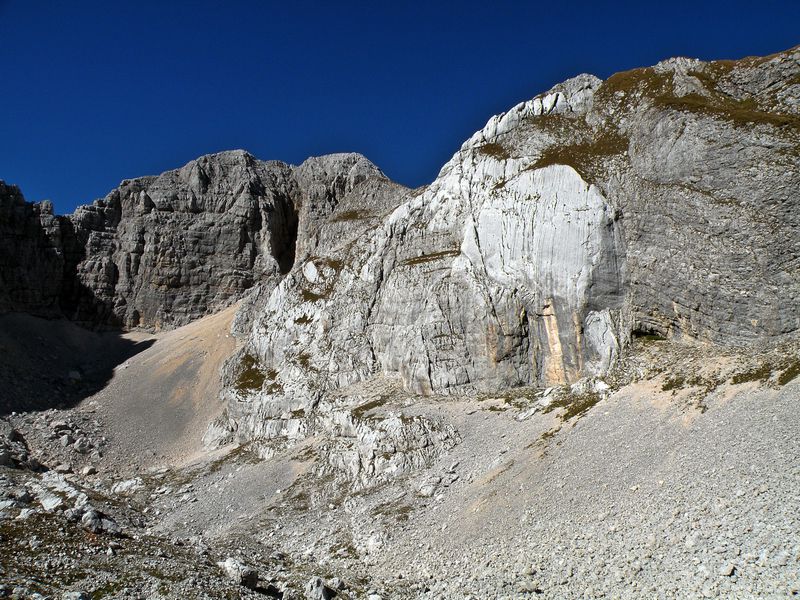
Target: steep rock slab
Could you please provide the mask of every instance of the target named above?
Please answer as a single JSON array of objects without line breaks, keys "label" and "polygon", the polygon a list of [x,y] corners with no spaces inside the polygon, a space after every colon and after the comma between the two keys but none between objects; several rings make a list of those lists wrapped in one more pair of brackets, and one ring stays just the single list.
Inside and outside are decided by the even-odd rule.
[{"label": "steep rock slab", "polygon": [[800,51],[794,49],[771,58],[715,63],[678,59],[615,76],[605,82],[588,75],[579,76],[492,119],[464,145],[427,189],[403,198],[382,223],[352,219],[345,236],[331,234],[335,219],[321,215],[314,253],[301,260],[254,314],[247,351],[251,367],[265,374],[259,386],[236,387],[244,354],[230,362],[227,369],[230,428],[243,438],[281,436],[283,429],[273,424],[289,411],[310,410],[329,392],[379,374],[399,373],[407,389],[419,393],[501,389],[510,385],[562,383],[607,371],[634,333],[652,333],[724,343],[739,343],[793,333],[799,327],[796,225],[798,124]]},{"label": "steep rock slab", "polygon": [[[532,167],[534,159],[516,160],[495,156],[480,143],[463,148],[443,169],[437,181],[421,193],[405,200],[376,227],[374,221],[352,218],[347,237],[328,235],[327,229],[340,227],[336,216],[321,224],[320,240],[330,240],[330,247],[317,246],[318,255],[301,262],[275,289],[255,319],[248,348],[228,365],[228,396],[231,427],[242,437],[272,438],[299,432],[297,423],[287,427],[288,414],[312,410],[326,393],[380,373],[399,373],[409,390],[424,393],[446,393],[467,388],[483,390],[542,381],[565,382],[587,372],[604,372],[620,350],[618,327],[624,295],[624,249],[615,211],[597,188],[588,184],[569,166]],[[254,369],[261,374],[255,386],[244,385],[243,372]]]}]

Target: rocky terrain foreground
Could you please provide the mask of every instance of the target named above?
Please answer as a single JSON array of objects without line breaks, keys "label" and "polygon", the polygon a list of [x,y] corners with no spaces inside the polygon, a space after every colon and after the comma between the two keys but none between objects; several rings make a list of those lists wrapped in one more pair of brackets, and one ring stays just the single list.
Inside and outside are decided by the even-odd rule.
[{"label": "rocky terrain foreground", "polygon": [[800,595],[799,307],[800,47],[768,57],[706,63],[681,57],[602,80],[582,74],[492,119],[460,148],[431,185],[413,191],[392,182],[360,154],[312,158],[299,166],[260,161],[242,150],[207,156],[156,177],[125,180],[105,198],[62,218],[46,203],[29,205],[16,187],[0,183],[0,563],[0,597],[31,598],[607,598],[781,598]]}]

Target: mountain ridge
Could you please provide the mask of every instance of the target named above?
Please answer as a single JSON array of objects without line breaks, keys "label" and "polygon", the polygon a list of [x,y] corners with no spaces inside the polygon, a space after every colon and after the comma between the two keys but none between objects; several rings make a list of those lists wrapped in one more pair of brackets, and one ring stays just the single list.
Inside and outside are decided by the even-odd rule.
[{"label": "mountain ridge", "polygon": [[[0,347],[8,358],[0,363],[0,596],[224,598],[419,598],[782,597],[800,594],[800,507],[797,385],[800,372],[800,196],[800,47],[770,57],[717,64],[678,58],[602,80],[583,74],[493,117],[455,152],[431,184],[413,191],[391,181],[359,154],[311,158],[298,166],[258,160],[242,150],[209,155],[157,176],[125,180],[104,198],[59,218],[48,203],[26,205],[18,189],[0,183]],[[14,310],[73,319],[45,320]]]}]

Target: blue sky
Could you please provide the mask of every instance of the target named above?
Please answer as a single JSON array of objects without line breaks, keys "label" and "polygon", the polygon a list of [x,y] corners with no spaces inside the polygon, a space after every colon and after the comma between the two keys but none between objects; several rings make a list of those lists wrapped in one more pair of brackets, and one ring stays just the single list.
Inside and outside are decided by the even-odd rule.
[{"label": "blue sky", "polygon": [[52,199],[61,214],[104,195],[123,179],[173,169],[202,154],[243,147],[262,159],[277,159],[296,164],[309,156],[338,151],[360,151],[398,182],[413,186],[429,182],[460,144],[491,116],[581,71],[603,76],[677,55],[714,59],[773,53],[800,44],[800,5],[799,1],[587,2],[378,2],[236,1],[38,2],[34,0],[0,0],[0,179],[19,185],[28,200]]}]

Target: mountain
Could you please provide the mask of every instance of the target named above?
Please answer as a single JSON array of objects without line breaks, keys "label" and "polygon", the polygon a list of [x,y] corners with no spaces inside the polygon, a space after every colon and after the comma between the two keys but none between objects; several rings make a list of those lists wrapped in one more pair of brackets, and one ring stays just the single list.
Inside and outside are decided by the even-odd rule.
[{"label": "mountain", "polygon": [[[53,559],[58,576],[121,598],[168,592],[167,597],[295,597],[306,581],[305,597],[434,598],[603,597],[783,597],[797,593],[798,536],[796,399],[800,361],[800,46],[771,56],[708,63],[681,57],[602,79],[580,74],[492,119],[459,148],[430,185],[413,190],[392,182],[362,155],[338,154],[309,159],[299,166],[259,160],[242,150],[207,155],[160,176],[125,180],[105,197],[66,216],[54,216],[50,203],[27,204],[16,187],[0,182],[0,346],[9,357],[0,366],[4,420],[0,421],[0,508],[27,524],[0,525],[0,534],[18,544],[0,560],[0,573],[50,593],[65,586],[31,582],[37,561],[27,537],[33,532],[53,556],[67,556],[67,542],[90,554],[96,539],[127,533],[87,576],[80,558]],[[127,587],[113,587],[121,568],[131,578]],[[101,538],[74,537],[78,526]]]},{"label": "mountain", "polygon": [[257,282],[277,281],[291,268],[298,231],[313,237],[307,225],[315,211],[324,211],[358,182],[370,178],[385,179],[378,169],[360,155],[336,155],[312,159],[295,168],[276,161],[263,162],[240,150],[206,156],[158,176],[127,180],[101,200],[79,208],[69,217],[53,217],[50,204],[34,205],[25,204],[18,189],[1,183],[3,240],[21,239],[29,248],[19,251],[11,244],[5,249],[0,275],[4,279],[2,309],[64,316],[86,325],[158,329],[180,326],[228,305]]},{"label": "mountain", "polygon": [[709,63],[679,58],[605,80],[581,75],[492,119],[461,147],[430,186],[414,194],[401,189],[382,213],[363,205],[342,207],[320,224],[317,243],[297,255],[294,269],[272,290],[265,286],[243,312],[252,324],[239,364],[230,363],[227,375],[233,383],[249,355],[256,358],[262,373],[275,373],[258,389],[245,391],[228,384],[230,427],[242,439],[267,436],[285,427],[268,421],[288,412],[311,409],[325,394],[378,374],[399,376],[406,391],[425,394],[494,392],[516,386],[570,384],[585,376],[604,376],[639,334],[733,346],[791,336],[800,327],[800,249],[797,192],[800,187],[800,50],[795,49],[769,58]]}]

